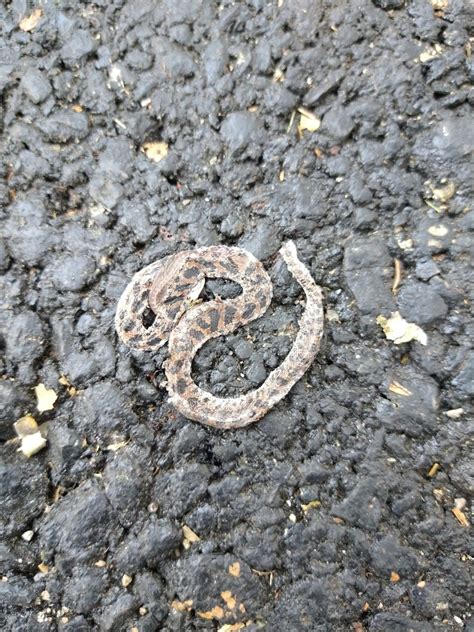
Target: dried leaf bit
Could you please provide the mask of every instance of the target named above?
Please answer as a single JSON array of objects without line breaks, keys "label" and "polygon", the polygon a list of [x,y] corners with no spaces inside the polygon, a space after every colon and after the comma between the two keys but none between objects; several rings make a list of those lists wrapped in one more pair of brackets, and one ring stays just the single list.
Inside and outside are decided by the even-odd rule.
[{"label": "dried leaf bit", "polygon": [[14,428],[18,436],[21,440],[21,445],[18,451],[20,451],[28,457],[34,455],[46,446],[46,439],[41,434],[36,420],[30,415],[26,415],[18,420],[14,425]]},{"label": "dried leaf bit", "polygon": [[403,319],[398,311],[391,314],[390,318],[386,318],[382,315],[377,316],[376,321],[382,328],[387,339],[394,341],[395,344],[401,344],[415,340],[424,345],[427,345],[427,335],[417,324],[410,323]]},{"label": "dried leaf bit", "polygon": [[154,162],[158,163],[166,157],[168,153],[168,143],[159,141],[155,141],[153,142],[147,142],[143,144],[142,149],[148,158]]},{"label": "dried leaf bit", "polygon": [[20,30],[24,32],[30,32],[36,27],[40,20],[43,14],[43,10],[40,8],[36,8],[30,15],[26,16],[20,21],[19,26]]},{"label": "dried leaf bit", "polygon": [[321,120],[311,112],[302,107],[297,109],[300,114],[300,120],[298,126],[298,131],[301,135],[303,131],[315,132],[319,129],[321,124]]},{"label": "dried leaf bit", "polygon": [[51,410],[54,408],[54,404],[58,398],[57,395],[53,389],[47,389],[44,384],[40,383],[34,388],[37,399],[37,408],[39,412],[43,412]]}]

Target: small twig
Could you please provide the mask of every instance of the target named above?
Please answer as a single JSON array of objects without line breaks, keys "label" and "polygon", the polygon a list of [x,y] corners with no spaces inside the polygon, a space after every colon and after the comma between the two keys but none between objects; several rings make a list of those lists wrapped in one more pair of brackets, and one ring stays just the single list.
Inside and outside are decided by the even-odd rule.
[{"label": "small twig", "polygon": [[437,207],[428,200],[425,200],[425,202],[427,205],[438,213],[442,213],[442,211],[441,209]]},{"label": "small twig", "polygon": [[298,107],[297,110],[299,113],[308,118],[312,120],[317,121],[319,120],[317,116],[315,114],[303,107]]},{"label": "small twig", "polygon": [[395,265],[394,273],[394,277],[392,287],[392,293],[394,293],[395,294],[398,287],[401,281],[402,267],[401,263],[399,259],[395,258],[394,261],[394,267]]},{"label": "small twig", "polygon": [[289,133],[291,129],[296,115],[296,111],[294,109],[291,115],[289,124],[287,129],[287,133]]}]

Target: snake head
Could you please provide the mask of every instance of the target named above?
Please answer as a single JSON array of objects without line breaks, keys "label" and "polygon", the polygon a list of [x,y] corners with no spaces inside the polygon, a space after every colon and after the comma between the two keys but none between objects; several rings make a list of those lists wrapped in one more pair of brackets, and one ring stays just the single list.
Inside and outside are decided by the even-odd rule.
[{"label": "snake head", "polygon": [[167,309],[185,301],[193,301],[197,299],[204,286],[205,278],[198,265],[193,262],[193,258],[187,253],[177,254],[159,269],[151,285],[149,297],[149,303],[152,310],[157,314],[163,309]]},{"label": "snake head", "polygon": [[155,274],[151,284],[148,299],[149,307],[154,316],[153,329],[162,339],[167,340],[171,332],[183,314],[195,304],[205,284],[205,278],[198,265],[190,254],[182,252],[166,261]]}]

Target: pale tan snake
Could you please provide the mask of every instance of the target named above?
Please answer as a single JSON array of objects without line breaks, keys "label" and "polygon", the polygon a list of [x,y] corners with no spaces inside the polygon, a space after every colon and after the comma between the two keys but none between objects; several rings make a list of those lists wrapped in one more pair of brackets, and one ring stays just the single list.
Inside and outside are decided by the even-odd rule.
[{"label": "pale tan snake", "polygon": [[[184,251],[162,258],[136,273],[119,300],[115,320],[115,326],[121,340],[131,347],[143,350],[156,350],[168,341],[168,357],[164,365],[170,402],[185,416],[206,425],[224,429],[241,427],[259,420],[279,401],[283,398],[311,365],[319,348],[323,327],[322,293],[305,266],[298,258],[294,244],[287,241],[279,251],[289,270],[304,290],[306,297],[306,306],[299,323],[299,330],[290,351],[282,363],[270,373],[260,387],[239,397],[221,398],[199,388],[192,379],[192,361],[197,352],[208,340],[231,332],[265,313],[272,299],[272,283],[262,264],[250,253],[238,247],[213,246]],[[235,298],[223,300],[219,298],[204,302],[196,302],[207,278],[223,278],[232,280],[242,287],[242,293]]]}]

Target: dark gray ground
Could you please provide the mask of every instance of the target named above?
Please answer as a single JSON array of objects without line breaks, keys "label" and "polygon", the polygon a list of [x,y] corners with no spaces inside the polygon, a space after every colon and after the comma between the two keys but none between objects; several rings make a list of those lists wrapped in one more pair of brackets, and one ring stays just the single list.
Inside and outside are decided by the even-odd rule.
[{"label": "dark gray ground", "polygon": [[[474,179],[469,163],[474,142],[469,83],[474,76],[473,9],[468,0],[272,1],[139,0],[45,1],[39,21],[29,32],[17,27],[36,7],[25,0],[1,3],[3,29],[0,72],[2,136],[2,323],[1,439],[2,534],[1,629],[18,632],[240,630],[391,632],[470,629],[469,531],[451,512],[457,506],[467,519],[474,477],[468,448],[469,397],[473,395],[474,358],[470,303],[473,291],[470,261],[474,215],[468,206]],[[196,381],[222,396],[254,388],[287,353],[301,308],[295,305],[300,292],[275,253],[291,237],[325,294],[327,317],[323,346],[310,372],[266,418],[249,429],[221,432],[185,420],[167,405],[161,366],[166,354],[135,353],[118,344],[112,325],[116,301],[133,272],[161,256],[188,247],[220,243],[243,245],[265,262],[275,282],[275,299],[267,318],[205,347],[196,360]],[[17,452],[12,423],[29,411],[48,426],[48,448],[29,459]],[[387,340],[374,318],[397,310],[428,333],[428,346],[413,342],[398,346]],[[291,114],[301,105],[322,119],[320,130],[299,135]],[[42,382],[60,395],[53,412],[38,414],[33,388]],[[139,149],[150,140],[169,143],[169,155],[157,164]],[[403,264],[402,280],[395,297],[391,291],[395,258]],[[185,548],[182,525],[190,527],[201,539]],[[388,390],[395,381],[410,393],[404,395]],[[75,391],[57,381],[65,375]],[[445,413],[463,408],[457,419]],[[32,529],[30,543],[21,536]]]}]

